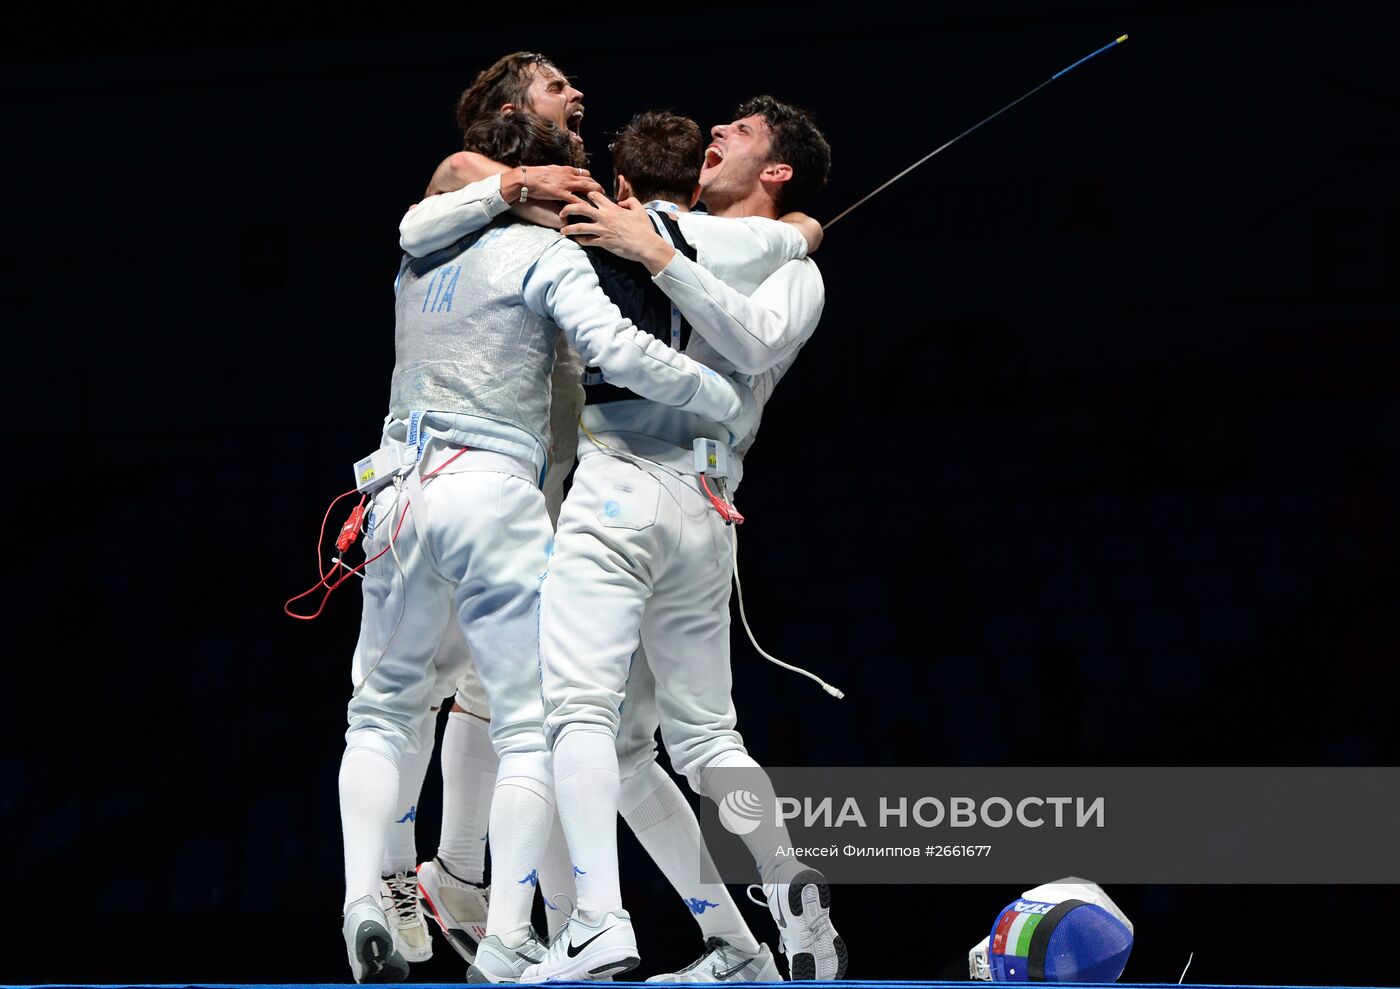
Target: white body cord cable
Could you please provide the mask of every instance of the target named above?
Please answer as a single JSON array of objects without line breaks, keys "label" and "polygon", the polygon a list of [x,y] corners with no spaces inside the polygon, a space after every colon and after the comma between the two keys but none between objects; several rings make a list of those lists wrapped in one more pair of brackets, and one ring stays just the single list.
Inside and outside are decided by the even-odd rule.
[{"label": "white body cord cable", "polygon": [[844,699],[844,692],[827,682],[817,675],[805,669],[785,662],[771,655],[759,646],[747,620],[743,599],[742,586],[739,575],[737,555],[737,528],[730,527],[733,536],[734,562],[733,574],[737,592],[741,621],[753,647],[763,658],[780,667],[808,678],[815,682],[828,694],[838,699]]},{"label": "white body cord cable", "polygon": [[[844,699],[844,692],[808,670],[787,663],[769,654],[759,646],[748,622],[743,602],[742,585],[739,577],[737,555],[737,527],[728,526],[733,536],[734,557],[733,575],[737,591],[741,621],[753,647],[762,657],[778,666],[811,679],[830,695],[838,699]],[[673,468],[639,456],[608,446],[591,433],[587,427],[583,427],[585,434],[595,445],[609,454],[641,464],[645,463],[662,470],[678,478],[686,478],[685,474]]]},{"label": "white body cord cable", "polygon": [[[403,589],[400,610],[389,636],[376,660],[352,690],[352,697],[358,696],[385,658],[394,638],[397,634],[406,610],[407,585],[406,576],[396,548],[396,530],[390,529],[389,551],[393,559]],[[387,519],[388,524],[393,525],[393,516],[397,510],[402,493],[402,477],[395,477],[393,482],[396,489],[394,498]],[[405,512],[411,509],[412,500],[405,507]],[[419,522],[415,518],[415,527]]]}]

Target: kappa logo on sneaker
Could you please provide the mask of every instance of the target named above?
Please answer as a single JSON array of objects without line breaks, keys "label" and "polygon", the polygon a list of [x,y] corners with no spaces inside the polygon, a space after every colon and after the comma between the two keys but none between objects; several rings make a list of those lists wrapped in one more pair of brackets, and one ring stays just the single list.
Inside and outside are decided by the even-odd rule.
[{"label": "kappa logo on sneaker", "polygon": [[580,944],[574,944],[571,940],[568,944],[566,950],[568,957],[572,958],[577,956],[581,951],[598,938],[602,936],[607,931],[601,931]]},{"label": "kappa logo on sneaker", "polygon": [[538,889],[538,876],[537,869],[532,869],[529,874],[520,880],[517,881],[517,884],[528,884]]},{"label": "kappa logo on sneaker", "polygon": [[688,899],[683,900],[689,908],[693,915],[700,915],[704,913],[707,908],[718,908],[720,904],[693,897]]},{"label": "kappa logo on sneaker", "polygon": [[416,822],[416,805],[412,805],[402,818],[398,819],[396,823],[412,823]]}]

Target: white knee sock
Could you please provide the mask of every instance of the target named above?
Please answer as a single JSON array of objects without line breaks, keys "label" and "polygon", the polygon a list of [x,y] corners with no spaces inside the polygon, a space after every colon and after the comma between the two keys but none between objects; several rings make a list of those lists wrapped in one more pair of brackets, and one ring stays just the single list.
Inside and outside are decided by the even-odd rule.
[{"label": "white knee sock", "polygon": [[569,906],[576,902],[577,895],[568,845],[556,812],[553,820],[551,831],[544,855],[539,866],[539,891],[544,902],[547,932],[551,940],[568,917]]},{"label": "white knee sock", "polygon": [[544,854],[555,812],[549,781],[548,754],[540,752],[508,754],[501,759],[500,776],[492,802],[490,825],[492,864],[492,878],[487,926],[487,936],[498,936],[506,946],[519,946],[529,929],[531,912],[538,883],[538,865]]},{"label": "white knee sock", "polygon": [[479,885],[484,882],[487,830],[491,815],[492,796],[498,776],[499,760],[491,742],[488,722],[469,714],[454,711],[450,713],[444,733],[441,760],[443,780],[443,819],[437,857],[451,874],[459,879]]},{"label": "white knee sock", "polygon": [[339,786],[346,880],[346,905],[366,895],[379,895],[386,832],[398,790],[398,767],[390,757],[374,749],[354,747],[345,750],[339,775]]},{"label": "white knee sock", "polygon": [[434,746],[436,711],[429,711],[419,725],[418,734],[422,748],[415,752],[407,752],[399,765],[399,786],[397,799],[387,834],[382,874],[387,875],[414,871],[418,863],[416,844],[416,815],[422,787]]},{"label": "white knee sock", "polygon": [[597,923],[605,913],[621,909],[616,837],[619,779],[614,735],[605,728],[587,724],[569,724],[560,731],[553,748],[555,787],[561,824],[568,843],[577,893],[576,909],[587,923]]},{"label": "white knee sock", "polygon": [[[778,854],[779,848],[791,848],[791,840],[785,826],[772,828],[764,826],[740,837],[754,858],[764,883],[784,882],[806,866],[790,857]],[[754,791],[762,807],[776,806],[776,795],[768,776],[751,756],[741,750],[728,750],[721,753],[702,770],[702,778],[706,778],[706,795],[717,801],[723,798],[724,793],[715,793],[707,777],[710,770],[721,769],[742,769],[756,771],[744,775],[745,786]]]},{"label": "white knee sock", "polygon": [[743,952],[757,954],[759,946],[724,884],[700,883],[700,875],[716,873],[693,810],[671,776],[654,761],[644,769],[622,781],[619,796],[619,809],[641,844],[686,904],[700,928],[704,938],[719,937]]}]

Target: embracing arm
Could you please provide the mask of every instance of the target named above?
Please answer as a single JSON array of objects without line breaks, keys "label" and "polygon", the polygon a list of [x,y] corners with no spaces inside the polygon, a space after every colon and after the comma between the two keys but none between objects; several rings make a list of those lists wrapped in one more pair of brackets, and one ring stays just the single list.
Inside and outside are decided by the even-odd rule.
[{"label": "embracing arm", "polygon": [[[723,281],[750,291],[787,261],[805,258],[808,252],[808,242],[798,224],[757,217],[731,219],[699,214],[683,214],[677,218],[683,236],[695,249],[697,263]],[[654,276],[664,268],[663,264],[649,269]]]},{"label": "embracing arm", "polygon": [[809,259],[785,263],[747,297],[696,264],[677,255],[652,281],[666,293],[697,332],[742,373],[759,374],[796,351],[814,331],[824,306],[824,286],[816,264]]},{"label": "embracing arm", "polygon": [[408,255],[422,257],[441,249],[482,228],[510,208],[501,191],[502,183],[500,175],[492,175],[451,192],[430,196],[409,210],[400,221],[400,246]]},{"label": "embracing arm", "polygon": [[523,288],[525,301],[531,310],[557,324],[577,350],[584,362],[601,368],[609,382],[631,390],[648,399],[727,425],[737,437],[747,433],[756,419],[756,406],[749,390],[676,351],[662,341],[631,324],[603,292],[592,267],[582,249],[565,239],[550,246],[526,275]]},{"label": "embracing arm", "polygon": [[436,169],[424,194],[425,199],[432,196],[456,191],[472,183],[507,170],[506,166],[501,165],[475,152],[461,151],[448,156]]},{"label": "embracing arm", "polygon": [[[400,222],[401,248],[414,257],[426,256],[481,228],[508,209],[529,222],[558,228],[558,210],[561,203],[575,201],[579,192],[602,191],[586,170],[559,165],[508,167],[474,152],[460,151],[448,157],[437,167],[423,201],[408,210]],[[529,188],[527,202],[520,202],[522,191]]]},{"label": "embracing arm", "polygon": [[[698,263],[722,279],[751,289],[785,262],[806,257],[814,242],[819,242],[820,227],[807,215],[793,212],[780,221],[762,217],[724,218],[684,212],[676,218],[685,239],[695,248]],[[584,246],[598,246],[620,256],[643,264],[655,276],[678,254],[674,247],[656,231],[645,208],[633,197],[616,204],[601,196],[588,196],[588,200],[566,205],[560,213],[567,223],[563,232]]]},{"label": "embracing arm", "polygon": [[760,218],[681,217],[682,233],[697,247],[698,262],[689,260],[656,233],[648,214],[634,198],[617,205],[592,196],[589,203],[567,205],[561,214],[571,221],[562,231],[587,246],[598,246],[643,265],[698,332],[742,373],[759,374],[794,352],[814,330],[824,302],[824,287],[815,264],[805,258],[807,243],[800,228],[807,218],[792,224]]},{"label": "embracing arm", "polygon": [[824,238],[824,230],[820,223],[805,213],[797,212],[790,212],[778,218],[782,222],[795,226],[804,238],[807,245],[807,255],[816,252]]}]

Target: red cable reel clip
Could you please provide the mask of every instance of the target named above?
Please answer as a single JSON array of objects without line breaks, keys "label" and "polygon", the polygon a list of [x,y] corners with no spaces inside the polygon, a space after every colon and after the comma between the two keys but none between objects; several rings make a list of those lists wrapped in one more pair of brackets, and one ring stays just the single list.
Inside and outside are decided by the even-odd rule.
[{"label": "red cable reel clip", "polygon": [[[726,525],[742,524],[746,519],[725,496],[724,479],[728,472],[727,467],[728,448],[715,439],[700,437],[693,440],[694,462],[695,470],[707,497]],[[715,478],[718,494],[709,485],[708,478]]]}]

